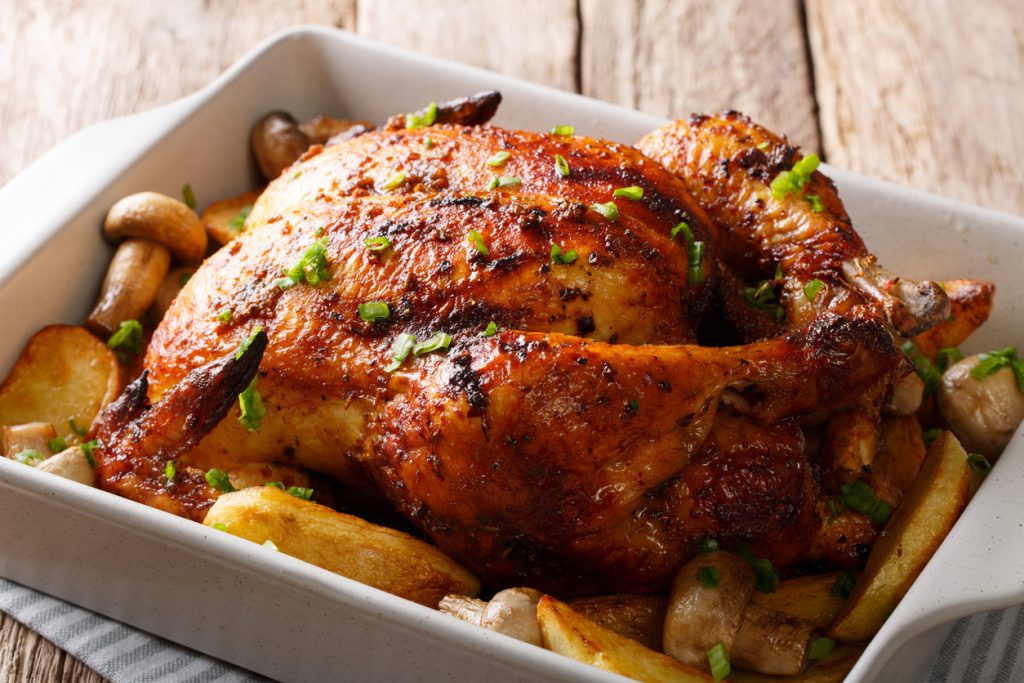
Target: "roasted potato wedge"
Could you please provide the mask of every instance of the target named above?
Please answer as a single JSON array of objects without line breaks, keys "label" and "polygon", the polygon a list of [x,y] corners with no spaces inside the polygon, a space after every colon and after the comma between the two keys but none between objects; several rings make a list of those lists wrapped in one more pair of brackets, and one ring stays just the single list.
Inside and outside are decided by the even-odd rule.
[{"label": "roasted potato wedge", "polygon": [[245,220],[262,191],[250,191],[238,196],[215,202],[208,207],[201,217],[201,221],[211,239],[222,245],[226,244],[242,232]]},{"label": "roasted potato wedge", "polygon": [[369,523],[363,520],[293,496],[273,487],[260,486],[222,495],[208,512],[204,522],[208,526],[223,525],[229,533],[261,544],[269,540],[282,552],[341,575],[433,608],[448,594],[477,595],[481,586],[475,577],[436,548],[399,531]]},{"label": "roasted potato wedge", "polygon": [[669,656],[645,647],[636,641],[607,629],[581,615],[566,604],[546,595],[538,603],[537,614],[545,647],[555,652],[602,669],[641,681],[659,682],[664,681],[677,681],[683,683],[706,683],[714,680],[709,674],[685,665]]},{"label": "roasted potato wedge", "polygon": [[844,600],[834,595],[832,591],[840,572],[825,573],[786,580],[779,583],[774,593],[754,592],[753,602],[764,607],[772,609],[809,621],[819,630],[824,630],[832,623],[843,604]]},{"label": "roasted potato wedge", "polygon": [[69,420],[74,419],[77,426],[84,428],[89,426],[98,412],[119,394],[122,382],[120,366],[111,350],[83,327],[56,325],[43,328],[30,339],[10,374],[0,387],[0,425],[17,425],[36,421],[52,423],[60,436],[70,432]]},{"label": "roasted potato wedge", "polygon": [[938,350],[944,347],[954,347],[966,340],[989,317],[994,300],[995,286],[989,282],[966,279],[944,281],[942,284],[951,302],[951,315],[947,321],[914,338],[914,342],[922,354],[934,361]]},{"label": "roasted potato wedge", "polygon": [[667,603],[665,596],[635,595],[619,594],[575,599],[569,602],[572,609],[605,628],[638,641],[647,647],[657,650],[661,650]]},{"label": "roasted potato wedge", "polygon": [[734,669],[728,679],[734,683],[841,683],[858,660],[864,649],[864,645],[854,644],[836,644],[832,653],[828,656],[813,662],[804,673],[792,676],[781,676],[757,673],[741,669]]},{"label": "roasted potato wedge", "polygon": [[973,474],[967,463],[967,454],[951,432],[945,431],[929,448],[920,472],[905,500],[873,547],[863,573],[830,629],[829,637],[845,642],[861,642],[869,640],[881,626],[887,616],[902,598],[953,526],[968,502]]},{"label": "roasted potato wedge", "polygon": [[922,430],[919,420],[913,415],[909,416],[883,418],[881,427],[882,433],[882,442],[880,451],[876,457],[872,470],[876,489],[883,498],[897,505],[908,492],[917,476],[926,453]]}]

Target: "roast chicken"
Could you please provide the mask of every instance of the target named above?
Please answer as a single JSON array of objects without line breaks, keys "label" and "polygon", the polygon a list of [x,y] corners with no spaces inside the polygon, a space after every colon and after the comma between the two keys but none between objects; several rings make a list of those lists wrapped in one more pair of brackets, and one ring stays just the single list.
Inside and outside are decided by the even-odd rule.
[{"label": "roast chicken", "polygon": [[[847,414],[876,420],[881,400],[911,370],[894,340],[946,319],[949,304],[936,284],[906,282],[881,271],[854,230],[829,179],[814,171],[802,192],[775,198],[769,183],[801,158],[796,148],[736,113],[674,122],[633,146],[580,136],[518,131],[486,125],[499,96],[491,94],[440,108],[435,125],[407,128],[399,118],[382,128],[312,147],[261,194],[242,235],[207,260],[179,294],[149,343],[143,375],[97,420],[99,478],[106,489],[199,521],[219,494],[202,474],[268,462],[307,468],[384,497],[431,540],[494,586],[529,585],[564,595],[663,589],[699,540],[713,537],[727,547],[741,544],[781,565],[820,556],[841,565],[857,539],[822,540],[822,502],[829,489],[858,475],[855,466],[836,474],[836,454],[807,448],[804,429]],[[254,381],[267,413],[252,432],[239,423],[236,396]],[[173,458],[179,474],[170,481],[164,467]]]}]

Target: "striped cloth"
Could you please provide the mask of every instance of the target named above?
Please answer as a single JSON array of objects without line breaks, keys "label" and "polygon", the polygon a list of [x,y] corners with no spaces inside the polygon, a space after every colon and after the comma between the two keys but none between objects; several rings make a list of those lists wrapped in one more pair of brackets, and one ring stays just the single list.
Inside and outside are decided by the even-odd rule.
[{"label": "striped cloth", "polygon": [[[173,679],[177,683],[220,683],[263,682],[267,679],[6,580],[0,578],[0,609],[73,655],[114,683],[140,683]],[[1024,680],[1024,607],[988,613],[959,621],[951,631],[938,657],[921,683],[1008,683]]]}]

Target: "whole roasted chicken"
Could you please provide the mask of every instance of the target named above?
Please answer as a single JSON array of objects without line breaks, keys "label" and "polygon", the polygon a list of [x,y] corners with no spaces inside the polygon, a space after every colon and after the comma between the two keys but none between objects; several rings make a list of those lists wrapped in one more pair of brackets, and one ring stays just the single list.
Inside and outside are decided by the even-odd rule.
[{"label": "whole roasted chicken", "polygon": [[[144,373],[97,421],[99,475],[106,489],[200,521],[217,496],[202,471],[275,463],[304,467],[383,495],[434,542],[494,585],[530,585],[563,593],[654,590],[667,584],[696,542],[709,536],[785,564],[817,556],[841,565],[873,531],[855,523],[841,541],[822,532],[822,501],[826,491],[859,476],[860,466],[839,442],[808,449],[804,427],[829,420],[874,421],[893,387],[910,372],[893,336],[914,334],[948,317],[948,301],[937,285],[904,281],[881,270],[854,231],[832,184],[783,140],[737,114],[680,121],[652,133],[636,147],[569,134],[523,132],[484,125],[499,101],[496,92],[465,100],[419,116],[311,148],[262,193],[242,235],[205,262],[171,306],[148,346]],[[263,401],[260,421],[225,419],[246,387]],[[177,461],[177,477],[163,476],[169,459]]]}]

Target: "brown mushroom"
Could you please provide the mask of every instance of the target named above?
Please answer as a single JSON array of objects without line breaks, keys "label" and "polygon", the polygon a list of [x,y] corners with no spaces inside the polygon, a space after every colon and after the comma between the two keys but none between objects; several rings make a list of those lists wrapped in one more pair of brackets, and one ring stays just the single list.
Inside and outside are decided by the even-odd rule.
[{"label": "brown mushroom", "polygon": [[195,271],[194,267],[178,267],[168,271],[161,284],[150,311],[151,318],[155,324],[163,318],[173,301]]},{"label": "brown mushroom", "polygon": [[155,192],[141,192],[121,199],[111,208],[104,223],[104,233],[107,238],[120,244],[108,269],[97,305],[87,319],[86,326],[99,336],[108,336],[124,321],[138,319],[155,300],[170,264],[172,254],[187,265],[201,262],[207,246],[207,235],[195,212],[179,201]]},{"label": "brown mushroom", "polygon": [[891,393],[883,407],[883,411],[888,415],[899,416],[913,415],[920,407],[923,401],[924,382],[916,372],[910,372],[894,386]]},{"label": "brown mushroom", "polygon": [[439,605],[439,610],[457,618],[538,646],[542,645],[541,635],[536,612],[537,604],[542,596],[540,592],[530,588],[511,588],[499,592],[488,602],[463,596],[449,595],[442,599]]},{"label": "brown mushroom", "polygon": [[373,124],[367,121],[356,121],[345,119],[338,119],[322,115],[318,115],[306,121],[299,124],[300,131],[305,134],[312,144],[326,144],[334,137],[344,134],[357,127],[363,130],[372,130]]},{"label": "brown mushroom", "polygon": [[980,454],[994,460],[1000,455],[1024,417],[1024,396],[1019,389],[1014,372],[1010,367],[1003,367],[983,379],[974,378],[972,371],[978,364],[980,358],[975,355],[964,359],[953,365],[944,373],[938,395],[938,403],[942,416],[967,451]]},{"label": "brown mushroom", "polygon": [[299,127],[298,123],[289,113],[276,111],[268,114],[259,120],[254,126],[251,133],[251,144],[259,166],[264,176],[269,180],[277,178],[284,169],[296,161],[309,147],[312,141]]}]

